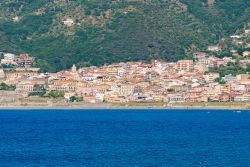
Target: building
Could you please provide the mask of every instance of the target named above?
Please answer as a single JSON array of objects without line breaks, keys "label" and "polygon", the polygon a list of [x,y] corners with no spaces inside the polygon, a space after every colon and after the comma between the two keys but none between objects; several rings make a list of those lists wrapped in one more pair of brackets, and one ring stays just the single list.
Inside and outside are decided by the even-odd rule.
[{"label": "building", "polygon": [[124,85],[120,85],[119,88],[119,95],[121,96],[125,96],[126,97],[133,94],[135,86],[130,84],[122,84]]},{"label": "building", "polygon": [[243,54],[244,57],[250,56],[250,52],[248,51],[244,51]]},{"label": "building", "polygon": [[218,52],[222,49],[217,45],[213,46],[208,46],[207,50],[213,52]]},{"label": "building", "polygon": [[204,74],[204,78],[207,83],[210,83],[215,81],[215,79],[220,77],[219,73],[209,73],[205,75]]},{"label": "building", "polygon": [[194,67],[194,63],[193,60],[179,60],[177,63],[177,68],[179,71],[183,71],[181,70],[186,71],[192,71]]},{"label": "building", "polygon": [[234,97],[234,101],[237,102],[250,102],[250,94],[244,94],[242,95],[238,95]]},{"label": "building", "polygon": [[23,68],[29,68],[33,65],[34,61],[33,57],[32,59],[28,54],[22,54],[17,58],[15,60],[16,64],[17,62],[18,67]]},{"label": "building", "polygon": [[74,24],[74,23],[73,19],[69,18],[67,18],[67,19],[63,21],[64,25],[71,26],[75,25]]},{"label": "building", "polygon": [[211,6],[215,3],[215,0],[207,0],[208,5]]},{"label": "building", "polygon": [[34,89],[34,83],[31,81],[26,80],[22,81],[16,84],[16,91],[19,92],[25,93],[32,92]]},{"label": "building", "polygon": [[223,80],[227,82],[233,82],[237,81],[237,77],[230,74],[228,75],[224,75],[226,76],[222,77],[222,81]]},{"label": "building", "polygon": [[1,64],[10,65],[11,64],[16,65],[15,58],[16,58],[14,54],[9,53],[5,53],[4,55],[4,59],[1,60]]},{"label": "building", "polygon": [[219,101],[222,102],[226,102],[230,101],[231,98],[229,93],[225,93],[225,92],[219,95]]},{"label": "building", "polygon": [[164,102],[175,103],[182,103],[186,102],[187,98],[183,96],[185,95],[182,94],[168,94],[166,98],[164,98]]},{"label": "building", "polygon": [[249,74],[241,74],[236,76],[238,80],[246,80],[250,79],[250,78]]}]

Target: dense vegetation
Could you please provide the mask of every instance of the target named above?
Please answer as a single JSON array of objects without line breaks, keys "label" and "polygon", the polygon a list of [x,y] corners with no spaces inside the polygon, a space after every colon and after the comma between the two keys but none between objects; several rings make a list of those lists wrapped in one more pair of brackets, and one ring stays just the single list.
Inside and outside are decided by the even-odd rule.
[{"label": "dense vegetation", "polygon": [[64,97],[65,93],[62,91],[50,91],[48,94],[49,97],[53,98],[57,98]]},{"label": "dense vegetation", "polygon": [[[106,63],[125,61],[138,60],[148,61],[153,58],[169,60],[175,60],[187,56],[194,50],[204,49],[209,44],[216,44],[220,38],[227,36],[242,26],[249,21],[250,9],[249,10],[250,0],[217,0],[214,5],[210,6],[207,4],[207,0],[135,0],[131,1],[123,0],[119,0],[115,1],[111,0],[100,1],[94,0],[76,0],[72,1],[64,0],[6,0],[0,3],[0,51],[19,53],[23,52],[27,52],[36,58],[38,66],[44,70],[55,71],[68,68],[75,62],[79,66],[100,65]],[[63,24],[63,19],[72,18],[76,24],[70,27]],[[14,22],[12,19],[18,16]]]},{"label": "dense vegetation", "polygon": [[231,74],[234,76],[239,75],[237,74],[241,74],[250,73],[250,64],[248,64],[246,69],[240,66],[239,62],[235,63],[234,65],[234,63],[230,63],[226,66],[223,66],[223,65],[218,68],[212,68],[211,67],[210,72],[217,72],[219,73],[221,77],[225,77],[223,76]]},{"label": "dense vegetation", "polygon": [[44,97],[46,94],[46,90],[44,86],[45,85],[36,84],[35,83],[33,92],[31,92],[27,95],[32,96],[37,96]]},{"label": "dense vegetation", "polygon": [[83,97],[71,96],[69,99],[70,102],[79,102],[83,101]]},{"label": "dense vegetation", "polygon": [[0,90],[13,91],[17,88],[16,87],[15,85],[8,85],[4,83],[1,83],[0,86]]}]

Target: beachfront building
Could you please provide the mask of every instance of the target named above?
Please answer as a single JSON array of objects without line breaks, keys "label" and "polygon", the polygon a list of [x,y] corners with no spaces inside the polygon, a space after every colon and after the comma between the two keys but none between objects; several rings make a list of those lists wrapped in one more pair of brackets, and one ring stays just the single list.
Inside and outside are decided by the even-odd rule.
[{"label": "beachfront building", "polygon": [[21,93],[25,93],[32,92],[34,89],[34,82],[33,82],[29,80],[24,80],[16,84],[16,91]]}]

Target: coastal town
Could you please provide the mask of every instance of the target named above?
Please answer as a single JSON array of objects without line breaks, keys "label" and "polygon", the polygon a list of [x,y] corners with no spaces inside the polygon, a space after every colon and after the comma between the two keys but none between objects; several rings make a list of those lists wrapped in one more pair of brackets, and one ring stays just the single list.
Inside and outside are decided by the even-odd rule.
[{"label": "coastal town", "polygon": [[63,103],[67,104],[71,103],[98,104],[139,104],[158,103],[166,105],[176,104],[203,103],[214,102],[243,103],[248,104],[250,101],[250,77],[249,73],[250,65],[250,45],[249,40],[250,30],[248,29],[239,35],[233,35],[230,37],[233,44],[239,46],[245,46],[237,50],[231,49],[229,55],[219,56],[215,53],[221,53],[221,45],[209,46],[206,51],[199,51],[193,52],[191,57],[173,62],[168,62],[161,60],[153,60],[150,62],[124,62],[111,64],[100,66],[78,67],[74,65],[69,69],[53,73],[45,72],[40,72],[40,69],[35,66],[36,62],[35,58],[26,53],[18,55],[10,53],[1,52],[0,85],[0,106],[3,107],[17,105],[28,105],[35,99],[37,99],[35,104],[40,105],[39,102],[43,101],[50,106],[54,102],[59,100]]},{"label": "coastal town", "polygon": [[[16,57],[14,54],[4,53],[4,57],[1,61],[2,66],[9,66],[13,65],[17,68],[7,68],[0,70],[1,85],[0,89],[1,101],[6,101],[10,100],[15,101],[20,98],[37,96],[41,97],[62,98],[67,102],[71,102],[82,101],[86,103],[145,103],[150,102],[179,103],[202,102],[216,101],[219,102],[250,102],[250,81],[249,74],[227,75],[221,77],[219,73],[213,72],[209,72],[209,68],[214,67],[226,66],[231,63],[236,63],[236,60],[229,57],[219,58],[207,54],[203,52],[194,52],[192,60],[180,60],[176,62],[169,62],[154,60],[150,63],[135,62],[119,63],[97,67],[93,66],[80,68],[78,69],[74,64],[71,69],[54,73],[39,73],[39,68],[32,67],[34,60],[27,54],[22,54]],[[250,63],[250,57],[246,56],[246,58],[238,62],[245,67]]]}]

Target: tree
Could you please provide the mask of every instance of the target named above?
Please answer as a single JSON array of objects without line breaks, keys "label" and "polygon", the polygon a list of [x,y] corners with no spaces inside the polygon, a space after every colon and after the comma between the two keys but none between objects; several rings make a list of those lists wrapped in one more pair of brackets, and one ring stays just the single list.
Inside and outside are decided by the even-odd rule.
[{"label": "tree", "polygon": [[226,81],[222,80],[218,83],[223,85],[226,84]]},{"label": "tree", "polygon": [[27,95],[30,96],[36,96],[43,97],[46,93],[46,91],[38,91],[34,92],[31,92]]},{"label": "tree", "polygon": [[14,91],[16,88],[16,86],[14,85],[8,85],[4,83],[1,83],[0,86],[0,90]]},{"label": "tree", "polygon": [[34,91],[38,91],[45,90],[44,87],[44,85],[39,84],[35,84],[34,87]]},{"label": "tree", "polygon": [[69,102],[78,102],[83,101],[83,97],[81,97],[71,96],[69,100],[71,101]]},{"label": "tree", "polygon": [[216,82],[220,82],[221,78],[219,77],[214,80]]},{"label": "tree", "polygon": [[48,93],[49,97],[55,98],[64,97],[65,93],[62,91],[51,91]]},{"label": "tree", "polygon": [[74,96],[71,96],[69,100],[71,101],[69,102],[74,102],[78,99]]}]

